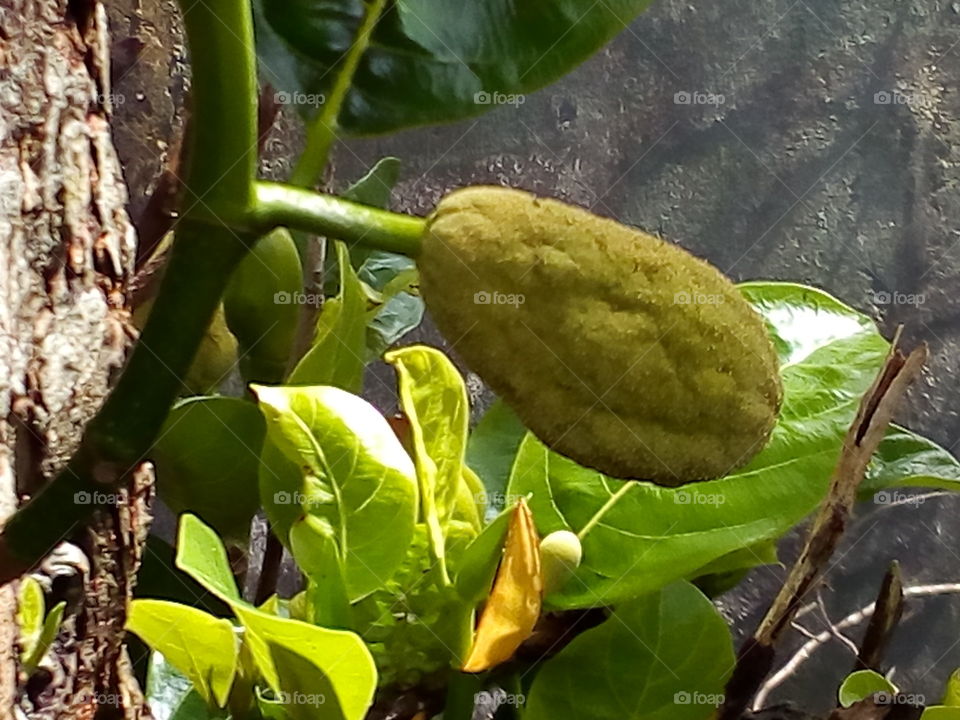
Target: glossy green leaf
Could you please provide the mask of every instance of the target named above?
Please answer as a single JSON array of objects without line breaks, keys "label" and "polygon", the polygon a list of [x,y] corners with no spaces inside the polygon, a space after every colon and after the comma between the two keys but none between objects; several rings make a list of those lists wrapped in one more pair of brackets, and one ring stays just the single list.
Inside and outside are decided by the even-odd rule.
[{"label": "glossy green leaf", "polygon": [[[350,248],[351,261],[360,280],[372,289],[378,300],[368,312],[366,362],[376,359],[388,348],[420,324],[424,313],[424,304],[418,293],[418,275],[414,261],[406,256],[356,245]],[[384,157],[364,176],[344,192],[343,197],[370,206],[384,208],[389,206],[390,196],[399,176],[400,161],[393,157]]]},{"label": "glossy green leaf", "polygon": [[960,707],[960,668],[952,672],[947,681],[942,704],[946,706],[955,706]]},{"label": "glossy green leaf", "polygon": [[237,668],[239,642],[229,620],[219,619],[193,607],[168,601],[139,599],[130,604],[127,616],[126,629],[136,634],[153,649],[163,654],[164,658],[190,680],[194,687],[207,703],[221,707],[225,706]]},{"label": "glossy green leaf", "polygon": [[[433,0],[400,0],[390,5],[374,31],[370,47],[361,59],[337,125],[347,134],[384,133],[408,126],[450,121],[482,113],[505,103],[523,103],[523,96],[561,77],[603,46],[649,4],[649,0],[613,0],[599,4],[583,0],[560,0],[544,4],[520,4],[489,0],[457,5]],[[358,2],[307,0],[258,0],[258,51],[269,82],[290,91],[315,96],[328,93],[361,22],[364,5]],[[317,111],[319,103],[303,103],[297,106],[308,116]]]},{"label": "glossy green leaf", "polygon": [[194,688],[192,683],[158,652],[153,651],[150,657],[146,680],[145,698],[153,720],[213,720],[226,717],[223,712],[208,705]]},{"label": "glossy green leaf", "polygon": [[960,462],[948,451],[933,441],[903,428],[893,425],[879,447],[872,461],[860,490],[860,494],[868,496],[890,487],[918,487],[960,490]]},{"label": "glossy green leaf", "polygon": [[239,594],[223,543],[213,529],[191,514],[185,514],[180,517],[177,545],[176,566],[196,580],[208,591],[225,602],[231,605],[242,601]]},{"label": "glossy green leaf", "polygon": [[286,544],[292,525],[305,515],[312,515],[334,534],[343,560],[350,599],[354,600],[380,587],[400,565],[411,540],[418,510],[417,486],[414,465],[382,415],[365,400],[334,387],[253,387],[267,420],[269,442],[261,466],[261,499],[276,533]]},{"label": "glossy green leaf", "polygon": [[[399,177],[401,162],[398,158],[388,156],[382,158],[362,177],[343,192],[343,198],[365,205],[385,209],[389,207],[392,193]],[[392,254],[359,245],[355,245],[350,248],[350,255],[353,266],[358,272],[361,280],[379,289],[383,283],[378,285],[372,282],[365,275],[363,267],[370,258],[397,257]],[[413,263],[408,258],[407,262]]]},{"label": "glossy green leaf", "polygon": [[299,567],[309,580],[306,595],[309,620],[316,625],[337,629],[350,629],[352,625],[349,594],[346,583],[345,569],[335,531],[325,519],[307,514],[294,523],[289,534],[290,547]]},{"label": "glossy green leaf", "polygon": [[388,156],[379,159],[371,169],[362,177],[351,185],[343,194],[344,198],[369,206],[381,208],[388,207],[391,195],[399,177],[401,162],[397,157]]},{"label": "glossy green leaf", "polygon": [[493,517],[511,503],[506,497],[506,488],[512,467],[521,443],[527,431],[515,413],[504,403],[498,399],[488,409],[470,434],[466,454],[466,462],[480,476],[486,490],[487,517]]},{"label": "glossy green leaf", "polygon": [[486,598],[491,588],[498,565],[502,556],[503,547],[508,527],[514,508],[510,507],[500,512],[467,547],[457,565],[455,585],[460,596],[466,601],[474,605],[478,604]]},{"label": "glossy green leaf", "polygon": [[251,520],[259,506],[258,481],[258,464],[266,427],[261,414],[253,403],[238,398],[222,397],[196,397],[181,402],[171,410],[151,454],[156,467],[157,485],[160,498],[177,514],[187,512],[194,513],[226,539],[243,540],[248,536]]},{"label": "glossy green leaf", "polygon": [[579,635],[554,657],[546,661],[533,682],[524,715],[524,720],[551,720],[570,716],[570,708],[589,708],[590,720],[706,720],[722,701],[724,682],[734,663],[732,641],[725,622],[707,598],[688,583],[677,583],[657,592],[620,605],[604,623]]},{"label": "glossy green leaf", "polygon": [[19,643],[21,651],[21,662],[25,661],[33,656],[40,640],[43,629],[45,610],[45,602],[42,587],[36,579],[28,575],[21,580],[18,592],[17,621],[19,632]]},{"label": "glossy green leaf", "polygon": [[452,515],[463,479],[464,458],[469,422],[469,404],[465,385],[458,371],[445,354],[436,349],[424,346],[412,346],[387,353],[384,359],[396,369],[399,383],[400,405],[411,425],[411,441],[419,486],[423,518],[430,532],[431,547],[437,560],[444,562],[444,527]]},{"label": "glossy green leaf", "polygon": [[479,477],[468,467],[468,466],[462,465],[462,481],[459,486],[453,510],[451,514],[451,520],[467,523],[477,534],[483,529],[486,506],[486,491]]},{"label": "glossy green leaf", "polygon": [[[531,505],[541,536],[560,528],[579,532],[592,520],[596,524],[583,540],[584,558],[576,577],[549,601],[561,607],[580,607],[615,603],[662,587],[678,579],[696,577],[710,564],[736,551],[776,539],[813,510],[825,492],[845,434],[862,395],[872,381],[889,348],[869,319],[817,290],[796,285],[751,283],[743,287],[746,295],[766,318],[782,355],[785,397],[781,415],[767,447],[746,467],[725,478],[674,489],[637,482],[623,496],[605,508],[623,484],[581,467],[550,451],[530,435],[523,441],[512,472],[507,494],[532,494]],[[893,473],[876,473],[894,482]]]},{"label": "glossy green leaf", "polygon": [[921,716],[921,720],[960,720],[960,707],[952,706],[927,706],[924,710]]},{"label": "glossy green leaf", "polygon": [[860,670],[852,673],[845,678],[838,691],[838,699],[841,706],[846,708],[876,693],[881,692],[894,694],[898,691],[891,682],[881,675],[871,670]]},{"label": "glossy green leaf", "polygon": [[176,548],[156,535],[150,535],[147,540],[134,592],[136,597],[168,600],[188,604],[218,616],[226,616],[230,611],[227,604],[209,592],[191,576],[176,567]]},{"label": "glossy green leaf", "polygon": [[737,586],[750,569],[759,565],[770,565],[779,563],[776,540],[769,540],[728,554],[710,563],[699,570],[696,577],[692,580],[697,587],[709,597],[714,598]]},{"label": "glossy green leaf", "polygon": [[235,610],[246,631],[245,639],[259,671],[293,720],[362,720],[372,702],[376,683],[376,672],[372,657],[360,637],[350,632],[322,628],[295,620],[276,617],[252,608],[237,606]]},{"label": "glossy green leaf", "polygon": [[340,271],[340,291],[338,295],[325,301],[319,317],[315,336],[310,349],[295,367],[287,382],[291,385],[332,385],[351,392],[359,392],[362,386],[366,347],[366,322],[367,296],[349,259],[349,253],[345,244],[339,241],[334,243]]},{"label": "glossy green leaf", "polygon": [[[424,303],[418,292],[419,276],[414,268],[399,269],[404,263],[397,260],[398,273],[381,292],[380,303],[372,312],[368,323],[367,342],[367,360],[379,358],[385,350],[399,341],[408,333],[420,325],[425,311]],[[399,259],[403,256],[393,256]]]}]

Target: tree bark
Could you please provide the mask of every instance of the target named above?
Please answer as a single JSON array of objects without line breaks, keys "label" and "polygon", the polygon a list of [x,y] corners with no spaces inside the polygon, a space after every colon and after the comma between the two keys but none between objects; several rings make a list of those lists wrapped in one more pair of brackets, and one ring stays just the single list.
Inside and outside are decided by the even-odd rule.
[{"label": "tree bark", "polygon": [[[0,369],[0,522],[61,468],[77,446],[83,426],[99,408],[133,338],[125,296],[135,254],[135,235],[126,211],[127,194],[110,134],[111,102],[108,34],[104,7],[96,0],[0,0]],[[146,463],[130,474],[109,510],[100,512],[88,528],[64,528],[64,540],[35,573],[46,591],[48,608],[65,599],[66,611],[55,642],[39,669],[28,678],[19,666],[16,616],[16,582],[0,588],[0,718],[131,718],[148,716],[122,644],[126,602],[130,596],[149,519],[152,471]]]}]

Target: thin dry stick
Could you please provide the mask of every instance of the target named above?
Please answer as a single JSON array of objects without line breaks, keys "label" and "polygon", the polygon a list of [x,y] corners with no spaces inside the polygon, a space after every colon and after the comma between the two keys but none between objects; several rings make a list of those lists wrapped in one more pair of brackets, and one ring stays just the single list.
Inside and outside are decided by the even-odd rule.
[{"label": "thin dry stick", "polygon": [[904,595],[899,563],[894,561],[884,577],[875,605],[875,610],[862,640],[859,653],[853,670],[873,670],[881,673],[881,663],[893,633],[902,616]]},{"label": "thin dry stick", "polygon": [[[825,630],[813,636],[797,650],[795,654],[775,673],[766,681],[756,696],[752,706],[755,711],[764,706],[770,694],[798,671],[800,667],[821,647],[827,643],[834,636],[831,630]],[[960,582],[906,587],[903,592],[904,597],[925,597],[960,593]],[[870,603],[845,617],[836,623],[836,628],[842,630],[858,626],[873,615],[876,603]]]},{"label": "thin dry stick", "polygon": [[899,330],[884,365],[874,382],[861,401],[856,418],[848,431],[832,477],[829,491],[811,527],[804,548],[755,633],[741,648],[733,674],[726,688],[725,702],[718,712],[717,720],[737,720],[745,712],[773,665],[776,642],[790,626],[804,599],[817,584],[842,535],[871,457],[882,440],[898,403],[908,386],[920,372],[927,357],[927,348],[921,345],[906,357],[899,351]]}]

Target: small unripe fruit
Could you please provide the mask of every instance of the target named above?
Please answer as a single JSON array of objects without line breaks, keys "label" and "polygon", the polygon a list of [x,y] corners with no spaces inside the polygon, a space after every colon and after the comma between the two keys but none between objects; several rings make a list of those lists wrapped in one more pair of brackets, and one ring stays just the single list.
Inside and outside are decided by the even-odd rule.
[{"label": "small unripe fruit", "polygon": [[301,264],[295,242],[287,229],[279,228],[260,238],[234,272],[224,294],[223,305],[227,324],[239,343],[240,369],[247,382],[275,383],[283,381],[297,328],[299,307],[292,301],[303,288]]},{"label": "small unripe fruit", "polygon": [[[204,395],[214,392],[231,373],[237,362],[238,352],[238,343],[225,322],[223,306],[219,305],[215,312],[197,350],[188,372],[183,379],[186,395]],[[135,326],[142,331],[154,303],[152,299],[141,304],[134,312],[133,319]]]},{"label": "small unripe fruit", "polygon": [[669,486],[723,476],[745,463],[763,447],[773,427],[782,396],[777,357],[763,321],[729,280],[713,267],[676,246],[576,207],[511,189],[478,187],[447,194],[429,219],[418,261],[422,294],[437,325],[467,363],[511,407],[530,430],[553,449],[584,465],[618,478],[646,479]]},{"label": "small unripe fruit", "polygon": [[582,558],[582,546],[579,538],[575,533],[565,530],[560,530],[549,534],[540,542],[541,569],[545,594],[560,589],[573,574],[580,565]]}]

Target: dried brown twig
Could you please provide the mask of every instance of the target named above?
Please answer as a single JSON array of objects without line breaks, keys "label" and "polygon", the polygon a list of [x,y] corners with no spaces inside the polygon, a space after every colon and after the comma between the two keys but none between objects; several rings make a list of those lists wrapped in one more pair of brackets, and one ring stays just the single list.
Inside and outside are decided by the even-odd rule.
[{"label": "dried brown twig", "polygon": [[829,490],[811,526],[804,548],[755,633],[744,644],[739,652],[736,666],[727,686],[724,705],[718,711],[717,720],[736,720],[742,717],[773,665],[776,642],[790,626],[805,597],[817,584],[844,531],[870,459],[882,440],[898,403],[910,383],[917,377],[927,357],[926,345],[922,345],[905,357],[900,350],[898,332],[885,363],[874,382],[862,399],[856,417],[844,439],[842,450],[833,474]]}]

